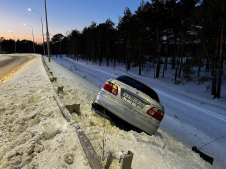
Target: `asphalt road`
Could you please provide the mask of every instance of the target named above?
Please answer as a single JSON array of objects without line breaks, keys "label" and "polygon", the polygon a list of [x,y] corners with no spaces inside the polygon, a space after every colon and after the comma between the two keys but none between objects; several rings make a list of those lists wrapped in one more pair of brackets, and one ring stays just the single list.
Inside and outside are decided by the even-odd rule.
[{"label": "asphalt road", "polygon": [[0,79],[1,79],[7,75],[9,73],[27,61],[29,57],[22,55],[24,56],[20,55],[3,55],[1,56],[0,57]]}]

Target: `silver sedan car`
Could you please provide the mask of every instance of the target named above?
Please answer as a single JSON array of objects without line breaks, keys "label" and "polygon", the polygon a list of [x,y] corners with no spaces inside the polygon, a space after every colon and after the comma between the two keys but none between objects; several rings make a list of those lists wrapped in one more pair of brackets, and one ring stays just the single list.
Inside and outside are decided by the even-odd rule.
[{"label": "silver sedan car", "polygon": [[146,132],[151,135],[155,133],[159,127],[160,123],[164,116],[164,108],[161,104],[159,98],[157,94],[154,90],[142,83],[128,76],[124,75],[113,79],[109,79],[104,85],[101,90],[98,94],[93,104],[94,105],[99,105],[109,111],[123,120],[140,129]]}]

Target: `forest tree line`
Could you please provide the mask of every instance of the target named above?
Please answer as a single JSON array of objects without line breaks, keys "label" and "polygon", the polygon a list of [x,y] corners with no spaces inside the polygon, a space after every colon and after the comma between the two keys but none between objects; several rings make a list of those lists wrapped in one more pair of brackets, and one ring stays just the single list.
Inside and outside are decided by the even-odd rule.
[{"label": "forest tree line", "polygon": [[[67,32],[65,36],[60,33],[53,36],[51,40],[51,50],[53,54],[66,54],[67,56],[77,60],[81,58],[101,65],[105,59],[108,67],[111,61],[115,67],[117,62],[126,64],[126,69],[130,70],[131,66],[139,66],[139,76],[142,70],[147,66],[147,61],[154,69],[154,78],[164,77],[165,71],[170,68],[167,67],[169,58],[171,59],[171,68],[175,70],[174,82],[178,82],[182,78],[191,78],[192,70],[193,67],[198,67],[197,77],[200,76],[201,67],[205,66],[205,72],[211,75],[212,82],[211,89],[211,94],[216,98],[220,98],[224,62],[225,58],[225,0],[204,0],[200,1],[196,0],[151,0],[151,2],[142,0],[136,11],[133,14],[130,9],[126,8],[123,16],[119,16],[118,26],[109,18],[103,23],[98,24],[93,21],[89,27],[85,27],[81,32],[76,29]],[[41,45],[36,45],[36,49],[39,46],[39,53],[44,53]],[[32,45],[28,48],[32,52]]]}]

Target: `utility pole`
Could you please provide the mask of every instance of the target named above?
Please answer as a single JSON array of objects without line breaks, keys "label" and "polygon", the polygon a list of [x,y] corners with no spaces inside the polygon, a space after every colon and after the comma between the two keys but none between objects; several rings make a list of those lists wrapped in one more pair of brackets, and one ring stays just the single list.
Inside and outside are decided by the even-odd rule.
[{"label": "utility pole", "polygon": [[48,25],[47,14],[46,1],[47,0],[44,0],[45,6],[45,10],[46,24],[46,29],[47,43],[48,53],[49,63],[50,61],[50,54],[49,41],[49,36]]}]

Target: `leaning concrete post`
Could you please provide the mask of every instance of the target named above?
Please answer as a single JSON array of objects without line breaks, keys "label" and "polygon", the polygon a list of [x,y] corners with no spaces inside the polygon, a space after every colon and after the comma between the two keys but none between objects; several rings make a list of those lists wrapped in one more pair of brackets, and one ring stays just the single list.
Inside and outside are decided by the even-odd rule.
[{"label": "leaning concrete post", "polygon": [[105,169],[109,169],[112,161],[112,152],[109,152],[107,160],[105,167]]},{"label": "leaning concrete post", "polygon": [[72,114],[74,111],[78,116],[80,113],[80,104],[74,104],[72,105],[67,105],[65,106],[70,113]]},{"label": "leaning concrete post", "polygon": [[61,92],[63,93],[63,86],[58,86],[58,92],[57,90],[58,94]]},{"label": "leaning concrete post", "polygon": [[120,163],[122,159],[122,162],[121,169],[131,169],[132,161],[133,157],[133,153],[130,151],[128,151],[128,154],[123,155],[120,157],[120,161],[119,161]]},{"label": "leaning concrete post", "polygon": [[51,77],[49,77],[51,82],[55,82],[53,81],[57,82],[57,77],[49,76]]}]

